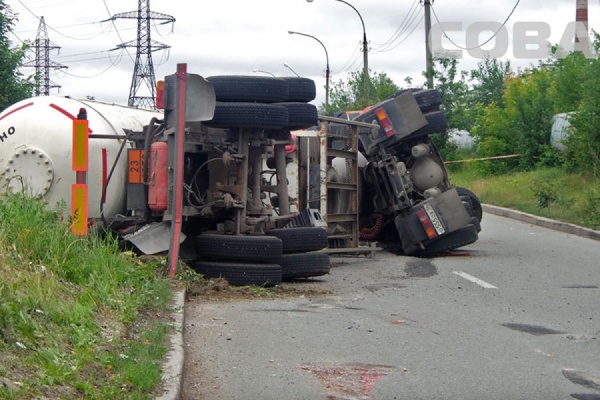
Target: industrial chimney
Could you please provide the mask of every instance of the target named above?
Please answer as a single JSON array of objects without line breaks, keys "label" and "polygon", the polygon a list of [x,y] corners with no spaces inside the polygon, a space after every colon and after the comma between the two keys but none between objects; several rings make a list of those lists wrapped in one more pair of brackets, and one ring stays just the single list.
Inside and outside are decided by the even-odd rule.
[{"label": "industrial chimney", "polygon": [[576,18],[575,39],[575,43],[574,47],[575,51],[586,52],[586,49],[589,44],[588,13],[588,0],[576,0]]}]

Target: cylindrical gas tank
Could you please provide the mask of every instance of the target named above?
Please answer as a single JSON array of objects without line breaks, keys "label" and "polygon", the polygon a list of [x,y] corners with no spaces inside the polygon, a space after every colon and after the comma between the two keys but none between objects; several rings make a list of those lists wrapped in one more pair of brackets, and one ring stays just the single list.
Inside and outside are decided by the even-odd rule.
[{"label": "cylindrical gas tank", "polygon": [[[124,129],[135,131],[142,131],[144,125],[148,125],[153,117],[163,118],[159,112],[87,100],[79,100],[56,96],[41,96],[20,101],[0,113],[0,186],[8,185],[14,192],[26,189],[29,193],[43,197],[53,209],[61,201],[66,205],[65,212],[71,212],[71,186],[75,181],[76,174],[72,170],[72,129],[73,121],[81,108],[86,110],[89,123],[89,134],[98,135],[119,135],[125,137]],[[99,218],[103,184],[112,167],[116,163],[110,182],[108,183],[103,211],[105,217],[110,217],[125,211],[125,203],[128,143],[117,161],[117,156],[124,139],[95,139],[89,139],[89,167],[87,177],[89,200],[89,219]]]},{"label": "cylindrical gas tank", "polygon": [[151,144],[148,162],[148,205],[151,210],[157,212],[166,211],[168,204],[168,146],[166,142],[155,142]]}]

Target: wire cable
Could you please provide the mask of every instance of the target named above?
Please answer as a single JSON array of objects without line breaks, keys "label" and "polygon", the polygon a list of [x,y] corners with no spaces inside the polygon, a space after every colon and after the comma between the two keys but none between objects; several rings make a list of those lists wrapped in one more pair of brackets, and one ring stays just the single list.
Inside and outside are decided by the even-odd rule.
[{"label": "wire cable", "polygon": [[[489,39],[482,43],[477,46],[470,48],[463,47],[457,44],[448,36],[446,32],[442,29],[443,36],[447,38],[450,42],[452,44],[456,47],[463,50],[472,50],[480,48],[491,41],[491,40],[495,38],[502,28],[504,28],[506,24],[509,20],[518,6],[521,0],[517,0],[516,3],[508,16],[504,21],[501,26]],[[432,4],[431,8],[433,12],[435,18],[438,24],[441,26],[440,22],[435,11],[435,9]]]},{"label": "wire cable", "polygon": [[391,36],[388,40],[381,44],[373,43],[377,46],[372,49],[374,50],[379,50],[379,49],[390,45],[400,37],[408,28],[414,22],[418,8],[419,0],[415,0],[413,4],[396,30]]},{"label": "wire cable", "polygon": [[[52,31],[63,37],[74,40],[88,40],[93,39],[96,37],[100,36],[101,33],[93,37],[85,38],[79,38],[67,35],[57,30],[51,26],[49,25],[44,21],[45,26]],[[19,3],[33,16],[39,21],[41,22],[41,17],[37,16],[34,12],[25,5],[22,0],[18,0]]]},{"label": "wire cable", "polygon": [[389,47],[389,46],[384,49],[378,51],[374,51],[374,53],[379,53],[391,51],[398,47],[408,39],[424,19],[424,16],[421,16],[421,17],[414,25],[411,30],[402,40],[397,43],[392,47]]}]

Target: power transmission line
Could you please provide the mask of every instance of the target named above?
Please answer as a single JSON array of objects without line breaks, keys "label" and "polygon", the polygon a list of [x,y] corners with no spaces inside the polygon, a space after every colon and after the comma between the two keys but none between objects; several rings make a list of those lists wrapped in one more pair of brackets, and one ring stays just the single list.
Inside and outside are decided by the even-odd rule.
[{"label": "power transmission line", "polygon": [[378,50],[381,52],[385,51],[407,31],[414,22],[418,15],[418,8],[419,0],[415,0],[406,14],[403,20],[400,24],[396,30],[389,39],[385,42],[381,44],[376,44],[377,46],[372,49],[376,51]]},{"label": "power transmission line", "polygon": [[[509,15],[504,21],[501,26],[489,39],[482,43],[477,46],[470,48],[463,47],[457,44],[448,36],[446,32],[442,29],[443,36],[447,38],[450,42],[452,44],[456,47],[463,50],[472,50],[480,48],[491,41],[491,40],[495,38],[502,28],[504,28],[506,24],[512,16],[519,4],[521,0],[517,0]],[[433,6],[431,8],[433,12],[435,18],[438,25],[442,26]]]}]

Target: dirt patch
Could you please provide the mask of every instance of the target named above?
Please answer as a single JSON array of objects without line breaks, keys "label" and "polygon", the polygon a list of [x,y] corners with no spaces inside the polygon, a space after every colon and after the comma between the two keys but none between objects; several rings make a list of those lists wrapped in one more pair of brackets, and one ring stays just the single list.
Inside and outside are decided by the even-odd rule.
[{"label": "dirt patch", "polygon": [[200,300],[207,301],[267,299],[321,296],[333,293],[328,283],[317,279],[308,279],[286,282],[280,284],[272,287],[252,286],[236,286],[230,285],[224,278],[215,278],[213,279],[205,280],[194,282],[186,288],[186,300]]}]

